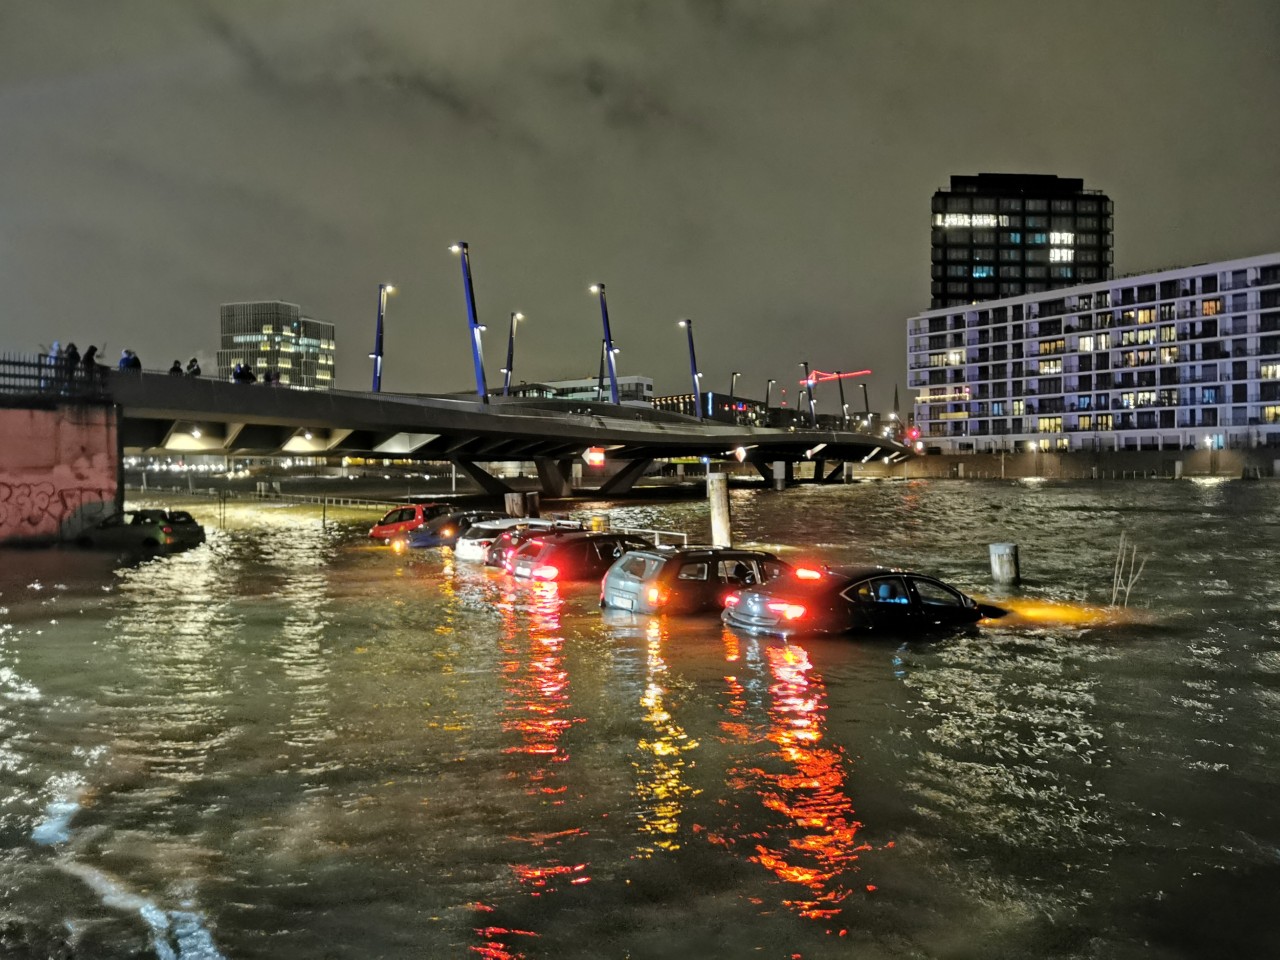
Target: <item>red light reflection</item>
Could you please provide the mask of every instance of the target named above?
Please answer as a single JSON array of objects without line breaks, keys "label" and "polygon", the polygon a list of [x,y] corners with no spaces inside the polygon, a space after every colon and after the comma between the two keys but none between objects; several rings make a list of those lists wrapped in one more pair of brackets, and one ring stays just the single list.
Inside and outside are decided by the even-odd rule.
[{"label": "red light reflection", "polygon": [[[859,823],[849,793],[844,749],[823,745],[826,704],[825,684],[813,673],[806,649],[794,643],[764,647],[771,681],[766,709],[768,725],[762,736],[775,748],[762,758],[766,763],[730,770],[734,787],[755,792],[764,808],[781,819],[760,829],[743,828],[739,836],[709,835],[711,841],[725,845],[750,844],[749,860],[758,863],[786,883],[799,888],[796,896],[786,896],[782,903],[808,919],[828,921],[839,916],[845,900],[863,884],[855,881],[856,861],[870,846],[858,840]],[[729,698],[726,712],[733,718],[720,725],[731,740],[745,744],[753,742],[755,731],[746,721],[743,684],[735,677],[727,677]],[[740,658],[736,642],[727,651],[730,663]]]}]

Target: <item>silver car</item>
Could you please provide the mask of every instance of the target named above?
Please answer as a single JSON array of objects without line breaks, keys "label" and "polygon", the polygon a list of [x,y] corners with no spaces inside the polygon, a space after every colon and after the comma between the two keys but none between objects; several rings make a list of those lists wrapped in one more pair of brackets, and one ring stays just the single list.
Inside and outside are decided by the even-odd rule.
[{"label": "silver car", "polygon": [[691,613],[717,611],[723,609],[725,596],[743,587],[769,582],[791,568],[769,552],[728,547],[704,546],[661,546],[629,551],[613,563],[601,581],[601,606],[645,613]]}]

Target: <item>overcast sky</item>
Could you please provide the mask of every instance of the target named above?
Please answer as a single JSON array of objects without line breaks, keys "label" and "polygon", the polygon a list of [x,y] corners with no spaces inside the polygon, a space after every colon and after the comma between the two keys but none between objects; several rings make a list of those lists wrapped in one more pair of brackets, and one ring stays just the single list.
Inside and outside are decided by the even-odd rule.
[{"label": "overcast sky", "polygon": [[282,298],[337,326],[339,387],[368,389],[378,282],[390,279],[402,289],[388,307],[384,390],[445,391],[473,386],[459,261],[446,250],[454,239],[470,242],[490,383],[500,383],[510,311],[529,315],[517,339],[517,381],[595,375],[602,325],[589,282],[606,282],[620,373],[651,375],[660,394],[688,386],[687,344],[676,320],[693,316],[705,387],[727,391],[731,370],[742,372],[738,393],[760,397],[769,376],[794,385],[802,359],[823,370],[868,368],[872,407],[889,407],[895,383],[905,387],[905,318],[929,306],[929,199],[954,173],[1029,172],[1081,177],[1114,199],[1116,273],[1280,251],[1280,4],[1273,0],[1107,0],[1100,2],[853,0],[527,0],[454,2],[343,0],[105,3],[98,0],[8,0],[0,8],[0,351],[29,351],[56,338],[137,350],[148,368],[199,355],[212,368],[222,301]]}]

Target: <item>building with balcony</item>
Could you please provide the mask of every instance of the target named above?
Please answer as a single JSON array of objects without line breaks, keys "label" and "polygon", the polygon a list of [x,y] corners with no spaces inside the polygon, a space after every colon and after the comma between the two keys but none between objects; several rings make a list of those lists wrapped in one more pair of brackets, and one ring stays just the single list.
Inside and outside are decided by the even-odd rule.
[{"label": "building with balcony", "polygon": [[914,415],[925,445],[947,452],[1029,449],[1048,451],[1169,449],[1280,446],[1280,252],[1267,255],[1163,271],[1052,291],[932,310],[907,320],[909,384],[916,392]]},{"label": "building with balcony", "polygon": [[278,301],[258,301],[222,304],[220,310],[220,348],[217,352],[218,377],[229,380],[237,364],[247,364],[261,382],[268,370],[278,372],[281,385],[329,390],[334,382],[335,324],[301,316],[299,305]]},{"label": "building with balcony", "polygon": [[975,176],[952,176],[950,190],[939,190],[933,195],[931,225],[931,308],[937,308],[1073,286],[1111,277],[1113,202],[1097,190],[1086,190],[1081,179],[1043,175],[982,173]]}]

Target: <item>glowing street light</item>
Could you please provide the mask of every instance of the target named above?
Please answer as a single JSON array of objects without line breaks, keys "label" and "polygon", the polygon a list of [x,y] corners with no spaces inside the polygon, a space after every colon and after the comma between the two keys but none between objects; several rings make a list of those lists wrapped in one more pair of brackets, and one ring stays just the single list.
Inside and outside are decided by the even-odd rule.
[{"label": "glowing street light", "polygon": [[838,386],[840,406],[843,412],[843,425],[846,429],[848,424],[848,405],[845,401],[843,386],[843,375],[841,371],[836,371],[835,376]]},{"label": "glowing street light", "polygon": [[619,402],[616,371],[615,352],[612,341],[605,290],[605,286],[602,282],[589,286],[589,291],[598,296],[601,312],[605,345],[604,349],[607,362],[609,377],[611,402],[617,406]]},{"label": "glowing street light", "polygon": [[504,375],[503,395],[508,396],[513,366],[514,344],[517,323],[525,319],[524,315],[519,311],[511,313],[506,365],[501,371]]},{"label": "glowing street light", "polygon": [[698,372],[694,344],[692,319],[686,318],[678,322],[678,326],[685,328],[687,333],[688,348],[693,394],[693,402],[695,414],[698,420],[702,419],[699,381],[701,374]]},{"label": "glowing street light", "polygon": [[449,247],[450,251],[461,256],[461,260],[465,294],[472,345],[473,361],[478,395],[484,404],[489,402],[483,363],[481,335],[484,329],[479,323],[477,317],[472,277],[469,259],[469,249],[466,242],[458,242]]},{"label": "glowing street light", "polygon": [[374,350],[369,356],[374,361],[373,368],[372,392],[380,392],[382,375],[384,318],[388,295],[396,293],[396,288],[388,283],[381,283],[379,287],[376,328]]}]

